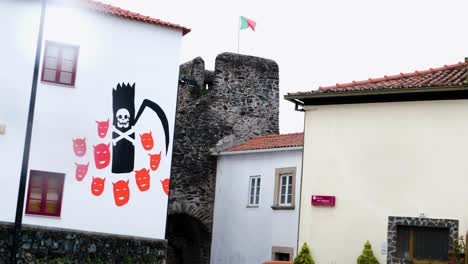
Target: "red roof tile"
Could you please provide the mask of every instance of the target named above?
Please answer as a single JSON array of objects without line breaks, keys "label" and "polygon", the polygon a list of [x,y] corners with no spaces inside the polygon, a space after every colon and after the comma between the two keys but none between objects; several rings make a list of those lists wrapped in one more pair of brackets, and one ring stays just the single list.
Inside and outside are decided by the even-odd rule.
[{"label": "red roof tile", "polygon": [[277,148],[298,147],[303,146],[303,133],[293,133],[291,134],[272,135],[257,137],[253,138],[240,145],[230,148],[222,152],[231,152],[251,150],[272,149]]},{"label": "red roof tile", "polygon": [[468,62],[460,62],[456,64],[447,65],[437,68],[431,68],[427,70],[411,72],[412,73],[402,73],[390,76],[386,75],[380,78],[370,78],[366,80],[358,81],[353,81],[349,83],[335,84],[335,85],[319,87],[319,89],[314,91],[293,93],[287,94],[291,96],[335,92],[346,92],[376,90],[401,89],[407,88],[438,87],[449,87],[466,85],[466,83],[468,72]]},{"label": "red roof tile", "polygon": [[92,0],[80,0],[87,7],[91,9],[99,12],[108,14],[120,17],[134,20],[152,24],[164,27],[173,28],[171,29],[181,30],[184,35],[190,32],[190,29],[177,24],[175,24],[158,19],[147,16],[117,7],[107,4],[102,3],[98,1]]}]

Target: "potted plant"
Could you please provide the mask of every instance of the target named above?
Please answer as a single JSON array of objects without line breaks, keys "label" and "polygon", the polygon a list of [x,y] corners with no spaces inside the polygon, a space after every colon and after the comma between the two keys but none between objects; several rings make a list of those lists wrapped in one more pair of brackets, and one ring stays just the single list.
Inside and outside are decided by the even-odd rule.
[{"label": "potted plant", "polygon": [[452,249],[449,255],[449,264],[464,264],[465,262],[465,241],[463,236],[460,236],[459,238],[455,240],[452,244]]},{"label": "potted plant", "polygon": [[293,264],[315,264],[315,263],[312,257],[308,246],[307,243],[304,243],[298,255],[294,259]]},{"label": "potted plant", "polygon": [[361,255],[359,256],[357,260],[357,264],[379,264],[379,262],[375,256],[374,257],[373,251],[371,245],[369,241],[367,241],[364,246],[364,248]]}]

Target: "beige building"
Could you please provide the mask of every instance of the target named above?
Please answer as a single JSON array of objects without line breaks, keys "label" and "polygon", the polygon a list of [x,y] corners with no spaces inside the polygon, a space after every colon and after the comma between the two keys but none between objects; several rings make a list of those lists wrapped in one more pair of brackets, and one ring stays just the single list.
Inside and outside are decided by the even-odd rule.
[{"label": "beige building", "polygon": [[468,124],[468,62],[433,69],[326,87],[310,92],[289,94],[284,97],[305,111],[305,126],[303,164],[299,220],[299,247],[307,241],[316,262],[322,264],[331,263],[344,264],[355,263],[368,239],[372,245],[375,255],[381,263],[446,263],[450,256],[452,242],[460,235],[464,235],[468,229]]}]

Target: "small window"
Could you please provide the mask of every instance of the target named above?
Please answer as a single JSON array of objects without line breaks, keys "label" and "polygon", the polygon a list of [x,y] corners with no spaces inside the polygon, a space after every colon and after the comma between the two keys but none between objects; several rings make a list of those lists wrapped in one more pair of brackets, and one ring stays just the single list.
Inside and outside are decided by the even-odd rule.
[{"label": "small window", "polygon": [[296,170],[295,166],[290,168],[282,168],[276,169],[275,178],[274,204],[272,207],[274,209],[294,209],[295,203],[295,180]]},{"label": "small window", "polygon": [[26,204],[26,214],[53,216],[60,216],[62,199],[64,178],[65,174],[31,170],[30,174],[27,201]]},{"label": "small window", "polygon": [[260,191],[261,177],[259,176],[252,176],[250,177],[249,186],[249,198],[248,205],[251,206],[258,206],[259,204]]},{"label": "small window", "polygon": [[46,41],[45,48],[43,63],[43,68],[41,80],[44,82],[54,83],[63,85],[74,86],[75,82],[77,63],[79,49],[77,46],[73,46],[50,41]]},{"label": "small window", "polygon": [[272,260],[277,261],[292,261],[293,253],[294,253],[294,249],[290,247],[281,247],[273,246],[272,249]]}]

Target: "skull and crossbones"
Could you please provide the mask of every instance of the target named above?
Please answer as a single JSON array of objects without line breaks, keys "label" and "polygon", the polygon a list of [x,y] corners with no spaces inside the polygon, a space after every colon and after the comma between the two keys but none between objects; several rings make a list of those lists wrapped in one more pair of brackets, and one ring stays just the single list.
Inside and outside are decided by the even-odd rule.
[{"label": "skull and crossbones", "polygon": [[117,122],[117,126],[120,128],[129,128],[130,114],[128,110],[124,108],[120,108],[116,113]]},{"label": "skull and crossbones", "polygon": [[[128,128],[130,125],[130,114],[128,110],[124,108],[120,108],[116,113],[117,127],[120,128]],[[117,142],[123,139],[125,139],[132,143],[133,145],[135,144],[134,139],[129,136],[134,132],[133,126],[128,130],[125,132],[123,132],[119,130],[114,126],[113,127],[113,132],[117,133],[118,137],[112,140],[114,146],[115,146]]]}]

